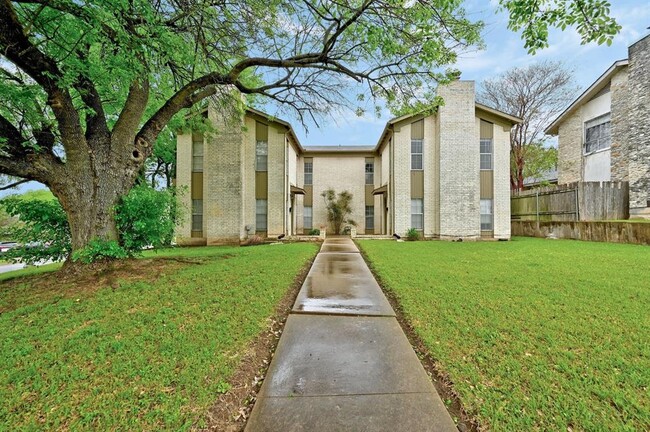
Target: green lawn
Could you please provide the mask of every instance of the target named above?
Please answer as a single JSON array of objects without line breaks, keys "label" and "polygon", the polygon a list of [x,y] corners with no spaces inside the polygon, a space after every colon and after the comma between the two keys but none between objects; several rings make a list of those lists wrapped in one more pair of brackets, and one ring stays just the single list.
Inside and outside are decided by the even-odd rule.
[{"label": "green lawn", "polygon": [[79,285],[77,294],[68,286],[60,292],[51,288],[37,293],[33,281],[53,276],[44,274],[0,282],[0,430],[187,430],[204,416],[207,409],[228,386],[227,382],[247,345],[264,329],[278,302],[289,289],[298,272],[316,252],[316,244],[301,243],[275,246],[176,249],[147,256],[167,257],[169,266],[158,265],[156,272],[160,277],[154,281],[143,269],[127,281],[114,281],[109,288],[93,289]]},{"label": "green lawn", "polygon": [[417,333],[451,379],[465,406],[488,429],[498,431],[650,431],[650,247],[645,246],[524,238],[517,238],[510,242],[421,242],[359,241],[384,284],[394,293]]}]

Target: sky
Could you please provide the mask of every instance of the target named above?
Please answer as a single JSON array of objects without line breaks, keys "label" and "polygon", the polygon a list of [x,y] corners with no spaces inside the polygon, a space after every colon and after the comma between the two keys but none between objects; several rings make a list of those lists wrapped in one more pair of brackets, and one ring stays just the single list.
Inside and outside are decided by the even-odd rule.
[{"label": "sky", "polygon": [[[622,27],[621,32],[615,37],[611,46],[592,44],[580,45],[580,38],[575,30],[569,28],[564,31],[552,30],[549,36],[549,47],[531,55],[523,48],[524,44],[519,35],[507,29],[507,13],[497,11],[498,0],[465,0],[464,7],[473,21],[482,20],[485,24],[483,35],[485,50],[463,53],[455,66],[462,72],[461,79],[476,81],[478,86],[482,80],[495,77],[513,67],[525,66],[541,60],[560,60],[573,72],[576,84],[583,90],[589,86],[616,61],[627,58],[627,47],[650,33],[650,0],[609,0],[612,4],[611,13]],[[291,122],[302,146],[323,145],[375,145],[390,114],[385,111],[380,119],[371,113],[359,118],[352,109],[329,118],[320,119],[320,129],[313,124],[308,124],[308,133],[295,118],[281,114],[277,116]],[[17,190],[1,191],[0,196],[45,187],[35,182],[29,182]],[[275,114],[272,109],[266,109],[269,114]]]},{"label": "sky", "polygon": [[[539,51],[534,55],[528,54],[519,35],[507,29],[508,15],[497,11],[498,0],[466,0],[464,6],[470,19],[474,21],[481,20],[486,24],[482,35],[485,43],[485,50],[463,53],[455,67],[461,71],[461,79],[476,81],[477,85],[483,80],[495,77],[513,67],[523,67],[542,60],[558,60],[563,62],[573,73],[577,85],[582,91],[588,87],[616,61],[627,58],[627,47],[650,33],[650,0],[610,0],[612,15],[622,27],[621,32],[615,37],[611,46],[593,44],[581,45],[579,36],[575,30],[568,28],[564,31],[552,30],[549,36],[549,47]],[[321,129],[309,124],[308,134],[298,121],[287,116],[277,115],[291,122],[302,146],[319,145],[375,145],[387,120],[391,118],[390,113],[385,113],[378,119],[371,112],[361,118],[351,111],[321,122]]]}]

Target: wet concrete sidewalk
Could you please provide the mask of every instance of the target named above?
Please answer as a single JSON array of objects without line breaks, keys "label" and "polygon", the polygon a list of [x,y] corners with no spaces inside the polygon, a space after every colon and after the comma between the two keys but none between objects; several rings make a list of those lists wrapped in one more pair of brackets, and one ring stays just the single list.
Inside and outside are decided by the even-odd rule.
[{"label": "wet concrete sidewalk", "polygon": [[335,431],[457,431],[456,427],[396,319],[395,314],[353,242],[348,238],[332,238],[325,241],[301,289],[289,318],[246,428],[246,432]]}]

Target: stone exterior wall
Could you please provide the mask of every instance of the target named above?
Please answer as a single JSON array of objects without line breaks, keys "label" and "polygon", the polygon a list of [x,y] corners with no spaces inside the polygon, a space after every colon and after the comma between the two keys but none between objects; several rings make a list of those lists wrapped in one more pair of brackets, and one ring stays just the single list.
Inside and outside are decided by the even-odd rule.
[{"label": "stone exterior wall", "polygon": [[243,200],[243,193],[242,180],[243,175],[242,144],[243,140],[242,123],[243,119],[236,115],[225,117],[209,108],[208,118],[215,127],[217,132],[210,134],[206,134],[204,149],[204,235],[207,239],[207,244],[237,243],[246,236],[242,222]]},{"label": "stone exterior wall", "polygon": [[629,68],[628,83],[629,93],[627,98],[629,106],[628,117],[628,140],[628,149],[630,193],[630,209],[643,208],[647,207],[650,200],[650,73],[650,35],[629,47]]},{"label": "stone exterior wall", "polygon": [[440,188],[439,183],[439,164],[435,163],[439,160],[439,143],[436,138],[437,132],[434,116],[429,116],[424,119],[424,152],[423,156],[424,180],[424,196],[423,200],[424,208],[424,233],[425,237],[434,237],[439,235],[439,227],[440,229],[438,206]]},{"label": "stone exterior wall", "polygon": [[[313,227],[318,228],[322,225],[327,225],[327,213],[324,200],[321,196],[322,192],[331,188],[337,193],[347,190],[353,195],[352,204],[352,212],[349,217],[357,223],[357,233],[365,235],[365,158],[373,155],[369,154],[330,155],[307,154],[307,157],[313,157]],[[333,233],[328,225],[327,233]]]},{"label": "stone exterior wall", "polygon": [[267,235],[274,237],[284,233],[284,229],[285,205],[288,211],[287,203],[290,200],[285,187],[286,180],[285,173],[285,161],[286,141],[284,128],[269,123],[268,132],[268,216]]},{"label": "stone exterior wall", "polygon": [[475,86],[473,81],[456,81],[447,86],[439,87],[438,92],[445,102],[439,109],[440,161],[440,236],[450,238],[460,237],[469,238],[480,236],[480,182],[479,145],[477,128],[475,118]]},{"label": "stone exterior wall", "polygon": [[407,122],[402,124],[396,124],[394,129],[393,140],[394,147],[393,156],[393,174],[392,178],[393,188],[391,201],[393,206],[392,211],[394,218],[393,224],[394,232],[400,235],[405,235],[407,231],[411,226],[411,212],[410,159],[411,137],[411,124]]},{"label": "stone exterior wall", "polygon": [[511,234],[510,180],[510,133],[511,125],[502,123],[495,122],[493,132],[493,180],[494,184],[493,193],[493,204],[494,238],[501,239],[509,239]]},{"label": "stone exterior wall", "polygon": [[582,176],[582,147],[583,125],[581,108],[578,108],[575,112],[566,119],[559,127],[558,166],[558,184],[564,184],[580,181]]},{"label": "stone exterior wall", "polygon": [[610,83],[611,101],[611,180],[614,181],[628,181],[629,160],[628,155],[629,132],[628,121],[629,110],[628,87],[628,69],[624,68],[613,75]]},{"label": "stone exterior wall", "polygon": [[178,221],[176,229],[177,242],[180,244],[190,241],[191,235],[191,221],[192,217],[191,206],[191,195],[190,191],[191,183],[192,159],[192,133],[178,134],[177,139],[176,181],[176,184],[180,191],[177,195],[177,199],[182,212],[182,218]]},{"label": "stone exterior wall", "polygon": [[251,236],[255,234],[256,218],[255,178],[256,120],[250,116],[246,115],[244,121],[244,125],[242,149],[242,161],[243,173],[242,178],[243,180],[242,219],[241,223],[244,228],[250,227],[245,236]]}]

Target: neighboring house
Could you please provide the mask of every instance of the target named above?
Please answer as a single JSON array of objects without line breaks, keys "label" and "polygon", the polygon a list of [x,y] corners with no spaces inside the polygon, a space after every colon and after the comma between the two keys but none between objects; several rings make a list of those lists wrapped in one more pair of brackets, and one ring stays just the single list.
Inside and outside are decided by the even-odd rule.
[{"label": "neighboring house", "polygon": [[556,166],[555,168],[542,172],[539,176],[535,177],[526,177],[523,182],[524,188],[522,189],[527,190],[540,187],[554,185],[558,184],[558,171]]},{"label": "neighboring house", "polygon": [[337,192],[347,190],[353,194],[351,219],[357,222],[357,233],[364,235],[404,235],[409,228],[417,228],[428,238],[510,238],[509,131],[519,119],[476,103],[474,81],[457,81],[438,90],[445,102],[434,114],[404,116],[389,121],[375,146],[324,147],[302,147],[289,123],[252,109],[247,110],[242,118],[226,124],[209,107],[207,115],[220,133],[203,135],[183,134],[178,136],[177,185],[190,190],[179,198],[190,211],[179,223],[177,234],[179,244],[213,244],[238,242],[254,234],[271,237],[302,234],[327,225],[325,203],[320,194],[331,187]]},{"label": "neighboring house", "polygon": [[629,181],[629,202],[630,216],[650,216],[650,35],[628,47],[628,59],[617,61],[577,99],[546,129],[546,133],[559,136],[559,170],[558,183],[563,184],[579,181]]}]

